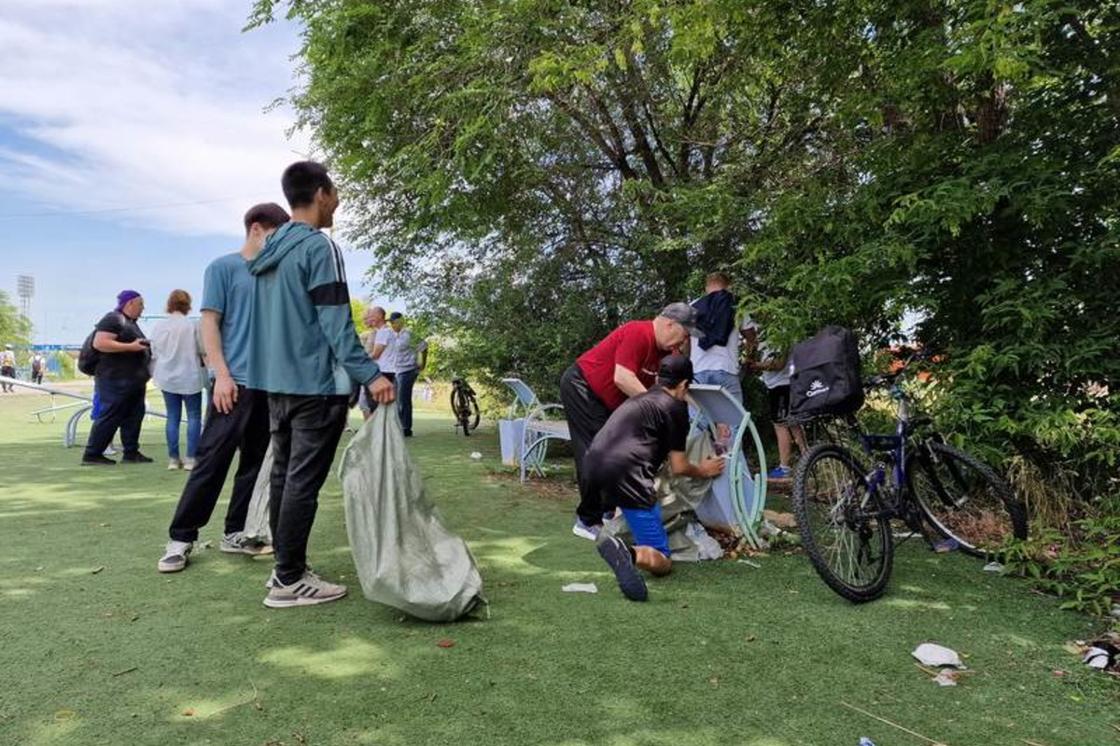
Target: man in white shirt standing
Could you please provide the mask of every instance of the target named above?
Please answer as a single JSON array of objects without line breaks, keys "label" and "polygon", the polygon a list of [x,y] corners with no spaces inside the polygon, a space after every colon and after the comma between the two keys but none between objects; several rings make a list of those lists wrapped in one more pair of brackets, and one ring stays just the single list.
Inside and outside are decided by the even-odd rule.
[{"label": "man in white shirt standing", "polygon": [[389,322],[394,334],[393,347],[395,379],[397,395],[398,412],[405,437],[412,437],[412,391],[419,374],[425,368],[427,357],[427,341],[414,341],[411,330],[404,327],[403,313],[395,312],[389,316]]},{"label": "man in white shirt standing", "polygon": [[[395,369],[394,365],[395,351],[395,334],[387,322],[385,308],[378,306],[370,306],[366,311],[363,319],[370,331],[368,338],[364,340],[365,348],[370,357],[376,361],[383,375],[391,381],[395,380]],[[377,404],[371,401],[366,390],[362,389],[359,396],[359,406],[365,419],[370,417]]]}]

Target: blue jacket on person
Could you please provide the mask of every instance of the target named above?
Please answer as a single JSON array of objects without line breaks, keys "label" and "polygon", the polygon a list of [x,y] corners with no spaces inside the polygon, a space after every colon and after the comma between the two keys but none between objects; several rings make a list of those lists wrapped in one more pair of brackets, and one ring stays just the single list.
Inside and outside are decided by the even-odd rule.
[{"label": "blue jacket on person", "polygon": [[272,393],[300,395],[349,395],[354,383],[367,385],[381,373],[378,366],[364,351],[354,327],[342,254],[336,244],[324,233],[304,223],[294,221],[285,224],[270,236],[260,254],[249,262],[248,268],[254,279],[248,362],[248,387]]}]

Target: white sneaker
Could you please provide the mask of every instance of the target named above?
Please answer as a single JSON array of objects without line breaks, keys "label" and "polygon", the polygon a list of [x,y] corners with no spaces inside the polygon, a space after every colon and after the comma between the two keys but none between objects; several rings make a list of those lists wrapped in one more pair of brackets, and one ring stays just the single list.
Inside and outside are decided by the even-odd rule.
[{"label": "white sneaker", "polygon": [[196,463],[196,459],[190,457],[183,459],[182,463],[182,467],[184,470],[191,471],[195,468]]},{"label": "white sneaker", "polygon": [[230,534],[225,534],[220,543],[219,548],[221,552],[251,555],[273,554],[273,547],[257,539],[246,537],[242,531]]},{"label": "white sneaker", "polygon": [[592,541],[597,541],[602,526],[589,526],[577,518],[572,528],[572,532],[575,536]]},{"label": "white sneaker", "polygon": [[171,540],[166,545],[164,556],[158,561],[157,568],[159,572],[164,573],[177,572],[183,570],[189,562],[189,556],[193,548],[193,543]]},{"label": "white sneaker", "polygon": [[169,459],[167,470],[171,471],[183,469],[183,463],[178,459]]},{"label": "white sneaker", "polygon": [[269,581],[269,592],[263,602],[267,608],[286,608],[299,606],[316,605],[336,601],[347,595],[347,586],[327,582],[308,569],[299,580],[289,585],[282,585],[274,573]]}]

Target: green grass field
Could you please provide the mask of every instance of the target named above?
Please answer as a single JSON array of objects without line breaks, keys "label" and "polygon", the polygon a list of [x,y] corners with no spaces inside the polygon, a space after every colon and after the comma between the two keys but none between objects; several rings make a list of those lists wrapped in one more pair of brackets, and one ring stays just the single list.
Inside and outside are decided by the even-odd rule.
[{"label": "green grass field", "polygon": [[[744,744],[750,746],[855,746],[862,735],[883,746],[924,743],[841,703],[848,703],[950,746],[983,744],[1095,746],[1120,743],[1120,688],[1112,678],[1087,670],[1062,644],[1091,634],[1095,623],[1029,591],[1025,583],[981,572],[981,563],[963,556],[934,556],[912,542],[902,549],[888,596],[867,606],[850,606],[818,581],[803,555],[761,557],[761,570],[729,561],[679,567],[672,577],[652,582],[650,604],[624,601],[591,545],[570,535],[572,493],[555,478],[546,490],[525,489],[500,470],[493,428],[463,439],[440,412],[421,412],[413,447],[429,489],[450,525],[468,540],[482,567],[491,618],[440,627],[412,620],[354,594],[338,604],[272,611],[261,606],[269,563],[203,549],[185,573],[165,577],[154,570],[184,476],[156,465],[79,469],[80,452],[61,447],[62,422],[38,424],[27,414],[44,400],[26,395],[0,400],[0,744]],[[323,493],[309,552],[317,570],[358,588],[346,541],[338,479],[332,475]],[[939,688],[916,668],[909,652],[922,641],[936,641],[966,654],[971,672],[957,688]],[[149,456],[163,457],[161,424],[148,422],[142,439]],[[594,580],[598,595],[561,593],[563,583]],[[217,544],[221,512],[202,536]]]}]

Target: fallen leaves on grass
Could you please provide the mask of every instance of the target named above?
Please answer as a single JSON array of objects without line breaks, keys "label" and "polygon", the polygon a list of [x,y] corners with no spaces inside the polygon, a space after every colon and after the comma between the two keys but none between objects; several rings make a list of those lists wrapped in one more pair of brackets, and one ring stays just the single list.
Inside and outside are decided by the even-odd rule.
[{"label": "fallen leaves on grass", "polygon": [[452,640],[447,638],[437,641],[436,645],[441,648],[445,649],[449,649],[454,647],[456,643]]}]

